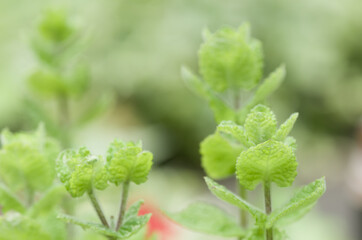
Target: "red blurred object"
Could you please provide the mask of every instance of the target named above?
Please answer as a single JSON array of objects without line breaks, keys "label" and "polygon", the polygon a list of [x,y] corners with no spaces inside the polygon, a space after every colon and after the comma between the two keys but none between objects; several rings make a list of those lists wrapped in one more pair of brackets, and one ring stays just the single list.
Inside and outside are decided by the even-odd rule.
[{"label": "red blurred object", "polygon": [[143,215],[148,213],[152,213],[151,219],[148,223],[147,228],[147,239],[156,233],[160,238],[162,240],[172,240],[175,235],[176,230],[173,225],[161,212],[158,208],[148,203],[144,203],[146,204],[142,205],[139,211],[139,215]]}]

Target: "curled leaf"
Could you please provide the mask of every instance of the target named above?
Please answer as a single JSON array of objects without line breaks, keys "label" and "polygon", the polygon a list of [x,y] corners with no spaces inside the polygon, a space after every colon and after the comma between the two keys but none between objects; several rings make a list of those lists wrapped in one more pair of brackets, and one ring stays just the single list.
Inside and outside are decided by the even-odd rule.
[{"label": "curled leaf", "polygon": [[249,25],[245,24],[236,30],[226,27],[219,30],[213,34],[209,33],[205,34],[205,41],[199,51],[199,59],[200,71],[204,79],[211,87],[215,92],[222,92],[228,89],[233,89],[237,88],[250,90],[257,85],[262,75],[263,61],[262,48],[260,42],[250,37],[250,32]]},{"label": "curled leaf", "polygon": [[83,147],[76,151],[74,150],[66,150],[62,152],[59,156],[57,160],[57,167],[56,167],[59,179],[63,183],[70,194],[74,197],[78,197],[82,196],[86,192],[91,191],[94,186],[97,189],[101,190],[105,189],[108,185],[108,179],[109,177],[104,165],[103,157],[91,155],[90,151],[84,147]]},{"label": "curled leaf", "polygon": [[141,184],[147,180],[148,175],[153,163],[153,156],[151,152],[142,150],[141,143],[136,144],[132,142],[128,142],[126,143],[121,141],[115,140],[110,146],[107,153],[107,169],[109,173],[110,177],[110,181],[117,185],[123,182],[127,181],[131,181],[137,184]]}]

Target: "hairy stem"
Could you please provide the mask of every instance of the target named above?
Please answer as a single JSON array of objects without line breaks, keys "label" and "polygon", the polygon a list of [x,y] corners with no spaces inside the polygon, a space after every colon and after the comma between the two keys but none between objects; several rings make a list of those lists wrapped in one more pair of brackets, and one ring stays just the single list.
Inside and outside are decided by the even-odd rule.
[{"label": "hairy stem", "polygon": [[93,206],[100,220],[105,227],[109,228],[109,225],[101,208],[93,192],[93,190],[91,190],[87,192]]},{"label": "hairy stem", "polygon": [[128,196],[130,183],[131,182],[127,181],[123,183],[122,196],[121,202],[118,219],[117,221],[116,230],[117,231],[119,230],[122,224],[126,208]]},{"label": "hairy stem", "polygon": [[[240,209],[239,213],[240,225],[244,228],[246,229],[248,225],[248,218],[247,213],[244,209]],[[235,113],[239,110],[240,106],[240,93],[237,89],[234,93],[234,109]],[[237,186],[239,194],[241,198],[247,201],[247,190],[242,186],[240,184],[238,180],[236,180],[237,182]],[[243,239],[240,236],[239,240]],[[236,121],[238,125],[239,123],[237,122],[237,118]]]},{"label": "hairy stem", "polygon": [[[246,210],[240,209],[239,218],[240,216],[240,223],[242,227],[246,229],[248,225],[248,218]],[[245,200],[247,199],[247,191],[244,187],[239,184],[241,183],[236,183],[238,184],[239,192],[240,197]]]},{"label": "hairy stem", "polygon": [[[270,182],[265,182],[264,185],[264,189],[265,207],[265,211],[267,215],[270,215],[272,211],[271,193]],[[267,229],[266,230],[266,240],[273,240],[273,229],[271,228]]]}]

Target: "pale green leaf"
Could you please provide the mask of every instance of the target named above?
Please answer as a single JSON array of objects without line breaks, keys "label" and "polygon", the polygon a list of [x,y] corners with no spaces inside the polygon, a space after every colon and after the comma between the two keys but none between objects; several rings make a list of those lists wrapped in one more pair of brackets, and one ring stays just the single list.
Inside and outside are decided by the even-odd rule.
[{"label": "pale green leaf", "polygon": [[262,75],[263,61],[262,48],[260,42],[250,37],[249,27],[246,23],[238,29],[234,29],[226,27],[219,30],[213,34],[207,34],[207,36],[199,51],[199,61],[200,71],[204,79],[211,87],[215,92],[222,92],[228,89],[234,89],[236,88],[249,90],[257,85]]},{"label": "pale green leaf", "polygon": [[209,204],[199,202],[201,203],[193,203],[183,210],[177,213],[167,213],[167,216],[177,223],[178,223],[187,228],[196,231],[208,234],[221,236],[226,237],[237,237],[242,236],[245,234],[235,219],[231,216],[219,208]]},{"label": "pale green leaf", "polygon": [[237,196],[233,193],[223,186],[217,183],[211,179],[205,176],[205,180],[210,190],[215,196],[224,201],[236,206],[249,212],[253,217],[259,221],[263,221],[264,218],[265,220],[266,215],[258,208],[249,203]]},{"label": "pale green leaf", "polygon": [[269,75],[258,88],[255,93],[251,100],[239,111],[238,115],[238,119],[240,123],[244,123],[245,120],[250,110],[255,106],[264,102],[272,93],[278,89],[284,79],[286,72],[285,67],[286,66],[282,65]]},{"label": "pale green leaf", "polygon": [[236,160],[238,156],[244,147],[231,143],[217,133],[207,137],[207,138],[203,140],[200,146],[201,159],[202,165],[208,176],[209,176],[215,179],[219,179],[231,176],[231,175],[235,174],[235,166]]},{"label": "pale green leaf", "polygon": [[8,211],[16,211],[20,213],[24,213],[25,211],[25,207],[17,197],[6,187],[2,184],[0,184],[0,206],[1,212],[5,213]]},{"label": "pale green leaf", "polygon": [[280,141],[284,141],[287,136],[288,136],[294,125],[294,124],[298,117],[298,113],[293,113],[279,128],[276,133],[273,137],[273,139]]},{"label": "pale green leaf", "polygon": [[14,134],[6,130],[2,131],[2,148],[0,151],[0,172],[2,179],[10,189],[14,191],[27,189],[32,191],[39,190],[45,190],[51,185],[55,176],[54,168],[56,155],[59,153],[59,144],[54,140],[46,136],[44,127],[40,126],[35,132],[27,132]]},{"label": "pale green leaf", "polygon": [[29,218],[18,213],[8,212],[10,213],[0,216],[0,240],[40,240],[51,240],[50,235],[43,231],[42,226],[38,222],[33,219]]},{"label": "pale green leaf", "polygon": [[181,70],[181,74],[184,81],[189,88],[208,102],[214,114],[216,122],[220,122],[223,120],[235,120],[235,114],[233,110],[215,93],[205,81],[203,81],[189,70],[188,68],[184,67]]},{"label": "pale green leaf", "polygon": [[226,134],[231,136],[239,142],[245,147],[247,148],[252,146],[253,144],[249,141],[247,136],[243,127],[231,121],[223,121],[218,125],[217,130],[218,132]]},{"label": "pale green leaf", "polygon": [[282,208],[276,210],[272,212],[272,214],[268,217],[266,226],[269,228],[271,227],[279,221],[286,223],[289,223],[299,219],[303,216],[315,205],[317,201],[324,193],[326,189],[326,185],[325,178],[323,177],[305,186],[298,191],[296,193],[286,205]]},{"label": "pale green leaf", "polygon": [[147,151],[143,151],[140,143],[136,144],[132,142],[125,143],[117,140],[115,140],[110,146],[108,150],[107,161],[107,168],[110,175],[110,181],[118,185],[123,182],[127,181],[131,181],[137,184],[141,184],[147,180],[148,175],[153,163],[153,156],[151,152]]},{"label": "pale green leaf", "polygon": [[83,147],[76,151],[74,150],[66,150],[59,154],[57,161],[57,165],[56,169],[60,180],[64,185],[70,194],[74,197],[80,197],[86,192],[90,191],[94,188],[101,190],[105,189],[108,185],[108,181],[109,177],[107,172],[105,168],[105,164],[101,156],[96,156],[91,154],[89,150]]},{"label": "pale green leaf", "polygon": [[241,153],[237,160],[236,167],[237,177],[241,185],[250,190],[253,190],[259,183],[268,182],[273,182],[282,187],[290,186],[293,182],[297,174],[296,170],[297,166],[296,158],[293,152],[292,148],[280,142],[273,140],[269,140],[249,149]]},{"label": "pale green leaf", "polygon": [[256,145],[272,138],[276,132],[277,124],[276,118],[274,114],[271,109],[263,105],[256,105],[251,111],[248,115],[244,125],[245,131],[246,136],[248,137],[249,141]]},{"label": "pale green leaf", "polygon": [[92,223],[77,219],[71,216],[62,214],[58,216],[58,218],[68,223],[74,224],[79,226],[83,228],[83,230],[89,230],[106,236],[115,237],[119,240],[126,240],[145,226],[149,220],[151,216],[150,214],[130,218],[125,221],[122,225],[119,231],[115,231],[105,227],[100,224]]},{"label": "pale green leaf", "polygon": [[292,148],[294,150],[292,151],[296,151],[297,146],[296,139],[293,137],[289,136],[285,138],[284,143],[286,145]]}]

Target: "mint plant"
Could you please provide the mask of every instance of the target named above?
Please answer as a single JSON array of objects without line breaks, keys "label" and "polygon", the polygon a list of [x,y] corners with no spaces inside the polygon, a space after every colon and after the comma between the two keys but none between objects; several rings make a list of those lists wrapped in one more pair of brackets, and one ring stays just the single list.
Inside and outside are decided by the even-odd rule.
[{"label": "mint plant", "polygon": [[[228,120],[243,125],[247,115],[252,108],[257,105],[265,102],[266,98],[272,94],[280,85],[284,79],[285,73],[285,69],[282,65],[273,72],[260,84],[263,73],[263,59],[262,46],[260,42],[250,36],[250,29],[248,24],[244,24],[239,28],[235,30],[228,27],[222,28],[213,34],[206,29],[203,34],[205,42],[201,46],[199,52],[199,63],[202,79],[183,66],[182,70],[182,76],[188,86],[195,92],[206,100],[209,104],[214,114],[217,123]],[[220,179],[232,176],[235,172],[235,164],[236,158],[245,147],[233,144],[216,132],[207,137],[201,144],[200,149],[202,166],[206,170],[207,175],[215,179]],[[243,210],[240,211],[240,219],[242,226],[246,227],[248,223],[246,212]],[[240,196],[247,200],[247,190],[237,182]]]},{"label": "mint plant", "polygon": [[[272,183],[280,187],[290,187],[297,176],[297,163],[295,155],[296,144],[294,139],[288,135],[294,124],[297,114],[292,114],[278,129],[275,116],[269,108],[263,105],[257,105],[247,116],[244,126],[228,121],[221,122],[218,127],[221,137],[244,149],[236,155],[234,170],[238,181],[243,187],[249,190],[253,190],[260,184],[264,187],[265,211],[260,209],[217,183],[209,177],[204,178],[211,192],[220,199],[239,208],[248,212],[254,220],[253,226],[248,229],[239,226],[233,218],[221,210],[214,206],[202,203],[195,204],[178,213],[170,213],[169,216],[177,222],[185,226],[198,231],[228,237],[238,237],[242,239],[264,239],[268,240],[277,239],[285,239],[286,237],[282,227],[300,218],[312,208],[325,191],[325,179],[321,178],[298,190],[285,206],[272,212]],[[214,166],[212,169],[221,169],[221,164],[217,162],[218,168]],[[211,154],[216,150],[210,149]]]},{"label": "mint plant", "polygon": [[1,235],[0,239],[4,240],[19,239],[42,239],[46,240],[54,239],[59,240],[66,239],[66,231],[65,224],[56,219],[56,212],[57,208],[65,194],[63,186],[54,184],[55,176],[55,159],[60,150],[60,144],[54,139],[47,137],[43,125],[39,125],[38,129],[33,132],[28,132],[12,133],[8,130],[3,130],[1,134],[0,165],[0,227]]},{"label": "mint plant", "polygon": [[[296,141],[293,137],[288,136],[299,114],[293,113],[278,129],[276,118],[271,109],[261,104],[273,92],[278,88],[285,76],[285,68],[281,66],[267,77],[254,92],[253,96],[245,103],[241,102],[242,92],[249,91],[257,86],[262,75],[262,54],[260,42],[250,37],[248,25],[243,25],[239,29],[223,28],[212,34],[206,30],[204,34],[205,42],[201,47],[199,53],[199,65],[203,81],[184,67],[182,71],[183,77],[191,88],[208,101],[216,120],[219,124],[215,133],[207,137],[200,145],[200,149],[202,165],[208,176],[205,180],[211,192],[220,199],[239,208],[240,212],[240,226],[233,218],[217,207],[202,203],[193,204],[179,213],[168,213],[169,217],[179,223],[196,231],[227,237],[238,237],[238,239],[264,239],[268,240],[277,239],[285,239],[285,234],[282,229],[283,224],[299,218],[310,210],[325,190],[325,182],[324,178],[317,180],[298,191],[292,199],[282,208],[272,212],[272,199],[271,188],[273,183],[280,187],[287,187],[292,185],[297,174],[297,164],[295,155]],[[264,188],[265,212],[247,201],[247,190],[254,190],[260,183]],[[210,178],[221,179],[235,175],[239,188],[239,196],[220,185]],[[251,214],[253,221],[253,225],[249,224],[247,213]]]},{"label": "mint plant", "polygon": [[[46,108],[44,102],[40,101],[32,100],[27,101],[30,115],[36,122],[40,121],[44,121],[53,134],[60,138],[65,146],[69,146],[71,139],[69,135],[72,129],[76,126],[82,125],[88,122],[105,110],[105,107],[109,105],[110,95],[103,95],[95,100],[90,99],[87,95],[90,91],[91,74],[82,54],[86,44],[86,39],[82,38],[82,30],[70,21],[65,12],[61,10],[47,10],[39,23],[38,28],[32,39],[32,49],[38,60],[38,65],[30,75],[27,82],[30,89],[34,94],[37,100],[45,100],[53,102],[57,105],[56,118],[49,114],[50,110]],[[72,105],[77,102],[83,104],[80,113],[76,114],[72,114]],[[87,104],[80,102],[87,97]]]},{"label": "mint plant", "polygon": [[[66,150],[61,153],[57,160],[56,169],[60,180],[73,198],[80,197],[86,194],[94,208],[101,223],[100,224],[79,220],[71,216],[62,214],[58,217],[67,222],[81,226],[84,229],[89,229],[105,236],[109,239],[128,239],[146,225],[151,215],[149,214],[138,216],[139,209],[143,201],[136,202],[126,211],[128,195],[131,182],[137,184],[141,184],[147,181],[147,177],[152,165],[153,156],[151,152],[143,151],[141,143],[125,142],[115,140],[110,144],[105,157],[95,155],[91,154],[89,150],[84,147],[77,150]],[[107,219],[95,195],[95,190],[103,190],[107,188],[109,184],[122,185],[122,194],[117,221],[113,223],[113,217]]]}]

